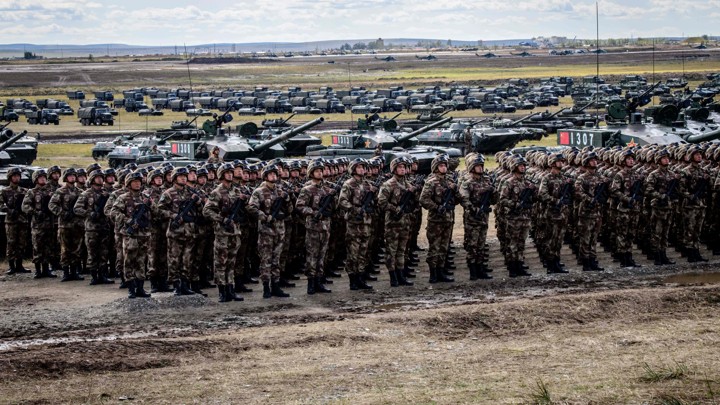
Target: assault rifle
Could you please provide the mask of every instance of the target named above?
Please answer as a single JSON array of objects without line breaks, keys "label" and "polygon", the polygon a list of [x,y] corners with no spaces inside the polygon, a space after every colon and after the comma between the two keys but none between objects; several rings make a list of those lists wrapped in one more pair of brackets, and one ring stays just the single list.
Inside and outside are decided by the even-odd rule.
[{"label": "assault rifle", "polygon": [[493,189],[490,189],[481,194],[480,202],[473,215],[473,219],[477,220],[481,220],[484,214],[488,214],[488,213],[492,212],[492,208],[490,206],[490,199],[493,193]]},{"label": "assault rifle", "polygon": [[74,207],[79,197],[79,194],[77,194],[68,201],[68,211],[65,213],[64,218],[65,221],[69,221],[75,218],[75,216]]},{"label": "assault rifle", "polygon": [[703,177],[699,179],[696,183],[695,191],[691,197],[691,201],[696,203],[703,198],[704,198],[708,183],[707,179]]},{"label": "assault rifle", "polygon": [[516,207],[515,212],[518,214],[523,211],[527,210],[531,208],[533,204],[533,198],[535,193],[535,189],[531,187],[527,187],[522,190],[519,196],[519,201]]},{"label": "assault rifle", "polygon": [[91,219],[96,220],[104,215],[104,209],[106,205],[109,198],[109,194],[104,194],[96,200],[93,207],[93,211],[91,214]]},{"label": "assault rifle", "polygon": [[145,229],[149,226],[149,222],[146,214],[149,209],[148,205],[142,202],[135,211],[132,217],[130,223],[129,221],[126,228],[126,232],[128,236],[134,236],[137,230]]},{"label": "assault rifle", "polygon": [[[401,218],[404,213],[408,213],[412,211],[412,205],[414,202],[414,191],[406,190],[400,200],[398,207],[399,208],[398,213],[393,216],[393,220],[397,221]],[[413,186],[419,186],[424,183],[425,175],[418,175],[415,179],[411,184]]]},{"label": "assault rifle", "polygon": [[642,179],[637,179],[633,184],[630,191],[631,195],[630,200],[627,204],[628,208],[633,208],[636,202],[641,201],[643,197],[642,191],[643,181]]},{"label": "assault rifle", "polygon": [[330,183],[332,190],[320,200],[318,212],[314,215],[314,220],[318,221],[324,218],[329,218],[332,214],[332,208],[334,201],[334,197],[340,190],[343,184],[339,183]]},{"label": "assault rifle", "polygon": [[555,211],[561,211],[562,207],[570,204],[572,200],[572,194],[574,190],[574,185],[570,182],[565,182],[562,187],[560,191],[560,198],[558,202],[555,207]]},{"label": "assault rifle", "polygon": [[24,194],[17,194],[15,197],[10,217],[15,220],[19,217],[20,213],[22,213],[22,202],[25,196]]},{"label": "assault rifle", "polygon": [[47,217],[51,217],[52,213],[49,208],[49,202],[51,198],[51,194],[45,194],[41,199],[41,207],[39,215],[38,213],[38,218],[42,220],[43,219]]},{"label": "assault rifle", "polygon": [[181,204],[181,208],[177,215],[173,219],[170,223],[170,227],[173,231],[180,227],[182,221],[185,223],[189,223],[194,221],[194,216],[191,215],[191,212],[194,208],[195,204],[199,199],[199,193],[193,193],[193,195],[190,199],[186,200]]},{"label": "assault rifle", "polygon": [[597,203],[602,205],[606,203],[609,196],[607,192],[608,184],[607,182],[602,182],[595,188],[595,192],[593,198],[588,205],[589,208],[594,208]]},{"label": "assault rifle", "polygon": [[674,178],[667,183],[667,189],[664,195],[666,197],[658,202],[658,206],[664,207],[668,205],[668,200],[674,200],[678,198],[675,193],[678,183],[679,183],[677,178]]},{"label": "assault rifle", "polygon": [[[442,201],[437,211],[441,214],[446,214],[444,213],[454,211],[455,189],[448,187],[443,194]],[[457,183],[458,172],[454,172],[452,177],[450,180],[453,184]]]},{"label": "assault rifle", "polygon": [[271,211],[269,219],[268,217],[268,222],[276,220],[284,220],[285,216],[282,211],[284,200],[281,196],[274,199],[271,206]]},{"label": "assault rifle", "polygon": [[235,200],[233,204],[229,210],[229,215],[225,219],[223,223],[224,228],[229,232],[233,232],[233,228],[232,224],[243,224],[247,222],[247,218],[245,210],[246,201],[238,197]]},{"label": "assault rifle", "polygon": [[[372,190],[367,190],[363,196],[360,212],[355,219],[359,221],[363,219],[365,214],[370,214],[374,213],[375,207],[374,208],[376,192]],[[371,186],[376,189],[382,184],[383,178],[382,176],[378,176],[376,180]]]}]

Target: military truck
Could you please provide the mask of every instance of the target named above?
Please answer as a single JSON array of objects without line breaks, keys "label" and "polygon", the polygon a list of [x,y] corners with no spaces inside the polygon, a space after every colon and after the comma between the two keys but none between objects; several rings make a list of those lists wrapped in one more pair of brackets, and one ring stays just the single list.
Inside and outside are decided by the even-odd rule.
[{"label": "military truck", "polygon": [[319,99],[321,100],[316,100],[315,107],[326,113],[345,113],[345,107],[339,100],[335,99]]},{"label": "military truck", "polygon": [[104,101],[93,99],[89,99],[91,100],[84,100],[80,101],[80,107],[83,108],[90,107],[105,108],[109,108],[109,105]]},{"label": "military truck", "polygon": [[104,101],[112,101],[114,100],[114,96],[112,91],[109,91],[103,90],[101,91],[96,91],[95,90],[94,95],[97,100]]},{"label": "military truck", "polygon": [[77,114],[79,121],[83,126],[94,125],[100,126],[104,124],[111,126],[114,124],[114,119],[112,115],[107,108],[88,107],[84,107],[79,109]]},{"label": "military truck", "polygon": [[13,109],[6,106],[2,106],[4,107],[0,107],[0,121],[4,121],[9,122],[13,121],[17,122],[19,119],[19,115]]},{"label": "military truck", "polygon": [[293,107],[288,100],[284,99],[274,98],[266,98],[263,103],[264,108],[266,109],[267,113],[286,113],[291,112]]},{"label": "military truck", "polygon": [[85,94],[83,91],[77,90],[70,90],[72,91],[67,91],[66,96],[71,100],[84,100],[85,98]]},{"label": "military truck", "polygon": [[49,109],[45,109],[41,110],[34,110],[36,111],[28,110],[25,111],[25,116],[27,120],[28,124],[35,125],[39,124],[43,125],[47,125],[51,123],[55,125],[59,125],[60,121],[58,114]]}]

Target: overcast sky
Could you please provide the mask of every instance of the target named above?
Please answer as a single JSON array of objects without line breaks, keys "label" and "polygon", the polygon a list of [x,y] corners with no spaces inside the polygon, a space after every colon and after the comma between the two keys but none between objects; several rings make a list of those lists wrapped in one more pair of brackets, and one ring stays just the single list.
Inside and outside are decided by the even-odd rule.
[{"label": "overcast sky", "polygon": [[[132,0],[110,1],[76,0],[0,0],[0,43],[72,44],[117,43],[144,45],[164,45],[233,42],[299,42],[336,39],[393,38],[426,38],[468,40],[512,39],[554,35],[583,38],[595,38],[595,2],[586,0],[275,0],[256,1],[236,0]],[[720,0],[600,0],[600,38],[682,36],[715,35],[720,9]]]}]

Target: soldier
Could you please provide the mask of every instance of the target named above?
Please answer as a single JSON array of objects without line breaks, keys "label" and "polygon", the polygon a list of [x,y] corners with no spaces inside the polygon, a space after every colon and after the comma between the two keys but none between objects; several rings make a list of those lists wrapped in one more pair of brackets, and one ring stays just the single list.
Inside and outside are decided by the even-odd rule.
[{"label": "soldier", "polygon": [[705,216],[706,202],[707,195],[711,187],[709,176],[706,169],[703,165],[703,150],[698,146],[693,146],[687,151],[686,158],[689,162],[684,168],[680,170],[681,182],[680,192],[684,199],[683,222],[684,233],[683,234],[684,251],[687,256],[688,262],[704,262],[709,261],[702,257],[699,250],[699,240]]},{"label": "soldier", "polygon": [[[256,252],[257,241],[256,237],[257,233],[257,225],[255,221],[249,221],[246,207],[244,207],[242,214],[245,219],[240,238],[238,253],[235,262],[234,273],[235,293],[247,293],[252,292],[252,289],[246,287],[245,282],[257,284],[259,282],[250,276],[251,269],[250,262],[250,255]],[[249,177],[247,170],[249,165],[244,161],[234,162],[233,177],[233,185],[238,191],[246,196],[248,200],[252,194],[252,189],[247,184]],[[255,242],[249,250],[249,247],[252,239]],[[251,235],[255,238],[251,239]]]},{"label": "soldier", "polygon": [[[212,254],[213,250],[212,245],[214,238],[212,224],[199,211],[196,220],[196,225],[197,231],[194,244],[195,253],[193,256],[193,276],[192,283],[198,283],[201,288],[208,288],[215,287],[210,282],[214,277],[212,266],[213,261]],[[203,167],[197,169],[195,173],[196,179],[195,190],[198,194],[200,198],[200,205],[204,206],[211,191],[208,184],[208,170]]]},{"label": "soldier", "polygon": [[432,174],[425,183],[419,200],[422,207],[428,211],[428,219],[426,227],[426,235],[430,244],[426,259],[430,273],[429,283],[444,282],[451,282],[455,279],[444,275],[445,263],[448,252],[449,244],[451,240],[454,221],[454,208],[456,204],[456,193],[457,187],[455,178],[448,177],[448,167],[449,157],[445,154],[436,156],[431,163],[431,170]]},{"label": "soldier", "polygon": [[549,157],[548,162],[551,171],[541,179],[537,198],[544,203],[544,207],[542,216],[545,220],[546,242],[543,247],[545,250],[547,274],[560,273],[569,273],[563,269],[560,259],[560,255],[564,237],[567,227],[571,208],[573,192],[573,180],[562,173],[567,159],[560,153],[555,153]]},{"label": "soldier", "polygon": [[385,264],[390,276],[391,287],[402,285],[411,286],[415,284],[407,280],[403,272],[405,255],[409,238],[409,231],[410,219],[405,215],[417,189],[405,180],[406,168],[406,161],[401,157],[390,161],[390,170],[392,177],[381,186],[377,204],[385,214],[384,223],[384,232],[386,244],[385,249]]},{"label": "soldier", "polygon": [[147,260],[147,247],[150,234],[150,225],[152,218],[150,196],[142,191],[143,177],[139,170],[126,175],[125,182],[127,192],[118,196],[113,205],[111,212],[115,223],[122,224],[120,231],[123,241],[123,251],[125,278],[128,288],[128,298],[132,299],[137,297],[148,298],[152,296],[144,290],[145,272],[145,264]]},{"label": "soldier", "polygon": [[76,186],[79,190],[84,191],[87,189],[87,173],[84,168],[80,168],[76,170]]},{"label": "soldier", "polygon": [[168,221],[163,220],[157,210],[157,204],[163,192],[164,170],[159,168],[150,171],[146,179],[147,185],[145,192],[151,200],[150,204],[152,211],[152,220],[150,226],[150,235],[148,241],[147,279],[149,279],[151,287],[150,293],[165,292],[172,292],[173,290],[167,285],[167,238],[165,234],[168,226]]},{"label": "soldier", "polygon": [[[122,243],[123,245],[122,237],[119,236],[122,228],[125,224],[116,223],[111,212],[114,204],[118,196],[126,192],[126,188],[119,185],[123,184],[126,176],[130,172],[126,169],[122,169],[117,172],[118,181],[117,188],[112,191],[109,195],[108,201],[105,205],[104,212],[105,216],[110,220],[113,225],[113,245],[114,249],[110,249],[114,255],[114,263],[110,262],[110,268],[114,269],[114,273],[110,273],[115,277],[121,277],[121,282],[119,288],[122,289],[128,287],[125,281],[125,276],[123,266],[124,261]],[[115,176],[106,176],[106,178]]]},{"label": "soldier", "polygon": [[460,202],[464,210],[463,216],[464,226],[464,246],[467,256],[467,262],[470,274],[470,280],[485,279],[492,279],[485,264],[485,246],[487,235],[489,219],[489,214],[492,210],[491,205],[495,201],[494,188],[490,179],[484,172],[484,157],[480,153],[473,157],[468,156],[467,168],[469,176],[462,182],[459,192]]},{"label": "soldier", "polygon": [[220,156],[220,149],[218,146],[214,146],[211,151],[211,153],[207,160],[208,163],[212,163],[214,164],[223,162],[223,160]]},{"label": "soldier", "polygon": [[84,280],[79,274],[81,267],[81,257],[80,253],[82,244],[83,234],[82,220],[74,214],[74,206],[80,194],[80,190],[75,187],[76,173],[75,168],[67,168],[63,174],[62,178],[64,185],[55,191],[48,205],[51,212],[58,217],[59,234],[58,234],[61,246],[61,265],[63,269],[63,277],[61,281]]},{"label": "soldier", "polygon": [[622,169],[614,175],[610,190],[617,202],[616,209],[616,251],[622,267],[639,267],[632,258],[632,245],[635,235],[642,206],[643,180],[634,169],[635,163],[635,153],[631,148],[621,151],[619,158]]},{"label": "soldier", "polygon": [[512,157],[512,162],[509,166],[511,177],[507,179],[501,190],[498,205],[503,212],[505,219],[505,233],[507,238],[506,255],[509,277],[530,276],[524,267],[524,252],[525,244],[530,228],[530,214],[535,193],[535,187],[525,176],[527,162],[520,156]]},{"label": "soldier", "polygon": [[305,219],[306,264],[305,269],[308,281],[307,294],[311,295],[317,293],[327,293],[332,292],[324,286],[322,278],[324,271],[324,263],[329,243],[331,220],[334,202],[334,190],[330,189],[323,184],[323,174],[325,167],[323,159],[316,159],[309,164],[308,168],[309,182],[300,190],[294,210]]},{"label": "soldier", "polygon": [[200,197],[191,191],[187,185],[189,170],[184,167],[174,169],[172,176],[173,186],[162,193],[157,205],[158,213],[169,222],[166,234],[168,241],[168,259],[169,277],[173,282],[176,296],[182,295],[203,294],[198,284],[189,282],[193,279],[192,270],[192,258],[196,229],[195,221],[200,204]]},{"label": "soldier", "polygon": [[673,207],[677,202],[679,178],[669,170],[670,160],[670,153],[666,150],[661,150],[655,153],[655,161],[658,167],[649,174],[645,183],[645,194],[650,201],[651,211],[650,222],[651,234],[651,246],[655,265],[676,264],[667,257],[666,248],[667,250],[669,230],[672,224],[671,218],[672,218]]},{"label": "soldier", "polygon": [[214,240],[213,251],[215,280],[219,293],[219,302],[243,301],[243,298],[236,295],[234,283],[235,276],[234,269],[241,241],[241,228],[244,224],[241,218],[243,206],[248,197],[232,185],[234,168],[233,163],[226,163],[221,165],[217,172],[220,183],[210,194],[203,208],[203,215],[213,221],[214,231]]},{"label": "soldier", "polygon": [[[54,236],[52,240],[52,258],[50,262],[50,269],[53,271],[57,271],[61,270],[60,259],[60,250],[61,252],[59,237],[58,218],[52,214],[53,218],[53,230],[52,232]],[[59,182],[61,174],[61,170],[59,166],[52,166],[47,170],[48,176],[48,187],[51,191],[53,193],[60,188]]]},{"label": "soldier", "polygon": [[367,269],[369,261],[369,243],[371,238],[373,215],[376,211],[376,202],[379,183],[373,184],[364,179],[368,168],[365,159],[357,158],[350,163],[348,171],[351,177],[343,183],[339,198],[339,205],[344,211],[344,219],[348,225],[346,229],[347,257],[345,267],[349,277],[351,290],[369,290],[374,288],[367,284],[363,275]]},{"label": "soldier", "polygon": [[608,185],[606,180],[597,173],[599,156],[594,152],[588,152],[581,161],[585,171],[577,177],[574,187],[575,193],[574,197],[578,202],[578,216],[577,231],[579,238],[579,257],[583,266],[583,271],[603,271],[597,261],[596,245],[598,236],[601,230],[602,222],[602,217],[601,213],[607,200],[608,192]]},{"label": "soldier", "polygon": [[104,175],[101,170],[91,171],[89,179],[90,187],[80,195],[74,207],[75,215],[85,220],[85,241],[88,251],[88,266],[92,279],[89,285],[106,284],[111,284],[115,282],[108,278],[108,253],[110,245],[110,239],[111,225],[103,210],[109,198],[109,191],[103,187]]},{"label": "soldier", "polygon": [[55,236],[53,233],[53,223],[54,217],[50,212],[48,208],[48,204],[52,194],[51,190],[47,185],[47,172],[42,169],[33,172],[32,177],[35,187],[27,191],[22,203],[22,210],[27,216],[31,218],[31,234],[33,249],[33,262],[35,265],[35,274],[34,278],[56,278],[57,276],[50,271],[49,265],[52,259],[53,254],[52,249]]},{"label": "soldier", "polygon": [[22,173],[19,168],[13,167],[8,170],[7,174],[7,178],[9,185],[0,191],[1,207],[2,211],[6,213],[5,220],[5,226],[7,242],[6,249],[6,255],[9,265],[8,275],[19,273],[31,273],[31,271],[23,268],[22,261],[26,246],[28,221],[26,215],[22,210],[22,203],[28,190],[20,186],[20,182]]},{"label": "soldier", "polygon": [[292,208],[289,202],[289,196],[276,185],[278,181],[279,173],[277,166],[270,164],[264,168],[261,174],[262,182],[254,191],[250,199],[247,210],[250,215],[258,219],[258,246],[257,250],[260,257],[260,269],[263,286],[263,298],[280,297],[290,297],[279,287],[280,275],[280,257],[283,247],[285,227],[284,218],[291,213]]}]

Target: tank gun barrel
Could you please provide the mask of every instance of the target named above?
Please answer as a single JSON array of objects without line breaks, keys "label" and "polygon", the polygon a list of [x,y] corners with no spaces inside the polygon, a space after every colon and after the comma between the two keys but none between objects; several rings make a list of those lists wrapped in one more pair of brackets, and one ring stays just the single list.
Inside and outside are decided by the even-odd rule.
[{"label": "tank gun barrel", "polygon": [[648,97],[651,93],[657,86],[662,83],[659,81],[653,85],[642,93],[640,96],[634,97],[632,101],[628,105],[628,112],[633,113],[637,108],[645,105],[651,101],[651,96],[649,99]]},{"label": "tank gun barrel", "polygon": [[536,115],[536,113],[532,113],[519,119],[511,122],[506,126],[510,127],[514,127]]},{"label": "tank gun barrel", "polygon": [[[580,109],[573,111],[577,113],[582,113],[588,108],[594,104],[595,104],[595,100],[590,101],[590,102],[583,106]],[[560,111],[563,111],[568,109],[564,109]]]},{"label": "tank gun barrel", "polygon": [[561,108],[561,109],[552,114],[545,118],[547,119],[551,119],[555,117],[568,109],[569,108]]},{"label": "tank gun barrel", "polygon": [[395,120],[397,118],[403,113],[401,112],[398,113],[394,116],[392,118],[391,117],[389,121]]},{"label": "tank gun barrel", "polygon": [[710,131],[706,133],[688,135],[685,139],[686,142],[691,143],[699,143],[712,141],[720,138],[720,133],[717,131]]},{"label": "tank gun barrel", "polygon": [[282,119],[281,125],[284,125],[285,124],[296,115],[296,113],[292,113],[289,117],[283,120]]},{"label": "tank gun barrel", "polygon": [[303,132],[324,122],[323,116],[318,118],[284,132],[274,138],[260,144],[255,147],[254,150],[257,153],[261,153],[275,145],[285,141]]},{"label": "tank gun barrel", "polygon": [[[21,138],[25,136],[27,134],[27,130],[23,130],[23,131],[17,134],[10,134],[10,138],[5,141],[1,144],[0,145],[0,151],[3,151],[9,147]],[[7,130],[11,133],[13,131]]]},{"label": "tank gun barrel", "polygon": [[448,122],[452,121],[453,117],[447,117],[423,127],[409,133],[401,136],[397,138],[397,142],[400,143],[407,141],[416,136],[438,127],[443,125]]}]

